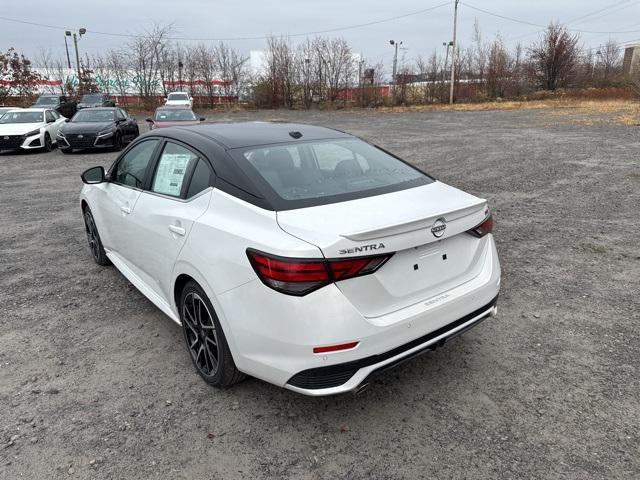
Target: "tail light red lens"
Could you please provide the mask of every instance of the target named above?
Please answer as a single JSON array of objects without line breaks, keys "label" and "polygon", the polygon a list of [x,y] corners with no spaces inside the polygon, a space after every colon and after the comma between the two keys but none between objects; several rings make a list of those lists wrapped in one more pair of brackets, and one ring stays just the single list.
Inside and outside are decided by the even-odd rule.
[{"label": "tail light red lens", "polygon": [[358,341],[351,342],[342,344],[325,346],[319,347],[314,347],[313,352],[317,354],[326,353],[330,353],[339,351],[348,350],[355,348],[359,343]]},{"label": "tail light red lens", "polygon": [[254,270],[262,282],[269,287],[282,293],[291,295],[302,296],[336,281],[348,279],[373,273],[378,270],[393,254],[335,260],[288,258],[269,254],[248,248],[247,255]]},{"label": "tail light red lens", "polygon": [[479,238],[484,236],[492,232],[493,228],[493,217],[490,213],[487,218],[479,225],[467,231],[469,233]]}]

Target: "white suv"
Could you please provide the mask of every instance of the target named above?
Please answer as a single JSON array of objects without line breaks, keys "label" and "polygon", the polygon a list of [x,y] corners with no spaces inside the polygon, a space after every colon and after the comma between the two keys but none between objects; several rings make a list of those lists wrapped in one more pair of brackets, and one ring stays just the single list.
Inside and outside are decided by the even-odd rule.
[{"label": "white suv", "polygon": [[170,92],[166,98],[165,106],[169,106],[182,107],[191,109],[193,106],[193,99],[189,93],[185,92]]}]

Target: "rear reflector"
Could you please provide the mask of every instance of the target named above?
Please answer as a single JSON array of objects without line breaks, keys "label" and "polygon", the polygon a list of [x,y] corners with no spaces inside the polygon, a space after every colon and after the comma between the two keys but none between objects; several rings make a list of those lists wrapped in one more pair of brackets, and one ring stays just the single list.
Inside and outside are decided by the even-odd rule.
[{"label": "rear reflector", "polygon": [[316,347],[313,348],[313,352],[317,354],[323,353],[327,353],[345,350],[351,349],[356,347],[360,343],[356,341],[357,342],[352,342],[341,344],[328,346]]},{"label": "rear reflector", "polygon": [[336,281],[344,280],[373,273],[381,267],[393,254],[380,255],[336,260],[290,258],[277,256],[251,249],[247,249],[247,255],[254,270],[262,282],[269,287],[282,293],[291,295],[302,296]]},{"label": "rear reflector", "polygon": [[493,218],[490,212],[488,216],[481,224],[467,231],[469,233],[479,238],[484,236],[492,232],[493,226]]}]

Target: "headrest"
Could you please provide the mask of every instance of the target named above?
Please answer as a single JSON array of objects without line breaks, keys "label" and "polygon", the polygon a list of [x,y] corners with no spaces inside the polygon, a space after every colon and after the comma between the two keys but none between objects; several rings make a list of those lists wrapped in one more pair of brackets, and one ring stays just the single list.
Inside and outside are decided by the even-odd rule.
[{"label": "headrest", "polygon": [[293,169],[294,167],[294,162],[292,157],[290,153],[287,149],[283,148],[276,148],[274,149],[270,149],[266,156],[267,164],[267,168],[281,171]]},{"label": "headrest", "polygon": [[350,177],[362,175],[363,171],[359,163],[356,159],[347,159],[339,162],[336,166],[333,173],[337,176],[343,176]]}]

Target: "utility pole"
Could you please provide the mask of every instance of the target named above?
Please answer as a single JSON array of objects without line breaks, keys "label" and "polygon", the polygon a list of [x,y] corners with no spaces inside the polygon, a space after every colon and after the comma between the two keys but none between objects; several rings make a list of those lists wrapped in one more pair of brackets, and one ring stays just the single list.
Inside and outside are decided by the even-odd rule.
[{"label": "utility pole", "polygon": [[70,31],[66,31],[64,36],[65,44],[66,55],[68,64],[68,69],[71,69],[71,65],[69,52],[67,40],[67,36],[71,36],[71,32]]},{"label": "utility pole", "polygon": [[82,89],[81,87],[82,85],[82,79],[80,63],[78,47],[77,41],[77,35],[74,31],[73,36],[75,51],[77,70],[78,79],[79,85],[79,91],[83,90]]},{"label": "utility pole", "polygon": [[454,0],[455,4],[454,9],[454,18],[453,35],[452,58],[451,77],[450,92],[450,96],[449,103],[453,105],[454,99],[454,92],[455,72],[457,56],[457,43],[456,39],[457,27],[457,16],[458,6],[459,0]]},{"label": "utility pole", "polygon": [[[72,35],[71,31],[65,31],[65,46],[66,44],[66,36],[73,36],[75,52],[77,72],[78,78],[78,91],[81,92],[82,88],[82,82],[81,67],[78,46],[78,42],[86,32],[86,28],[80,28],[77,35],[75,32]],[[68,56],[68,50],[67,52],[67,58]],[[69,66],[70,68],[70,61]]]},{"label": "utility pole", "polygon": [[389,44],[395,47],[395,48],[393,64],[392,81],[392,83],[396,84],[397,64],[398,46],[403,44],[403,41],[397,42],[394,40],[390,40]]},{"label": "utility pole", "polygon": [[446,71],[448,63],[449,51],[449,47],[452,46],[453,42],[449,41],[450,42],[443,42],[443,47],[444,45],[446,47],[446,51],[445,60],[443,68],[442,79],[443,84],[447,83],[446,82]]}]

